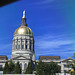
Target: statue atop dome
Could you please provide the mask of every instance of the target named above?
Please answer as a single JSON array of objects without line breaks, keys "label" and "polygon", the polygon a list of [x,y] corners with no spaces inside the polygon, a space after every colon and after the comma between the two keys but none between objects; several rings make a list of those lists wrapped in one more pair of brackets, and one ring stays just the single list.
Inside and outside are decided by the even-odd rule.
[{"label": "statue atop dome", "polygon": [[21,18],[25,18],[25,9],[23,12],[23,17]]}]

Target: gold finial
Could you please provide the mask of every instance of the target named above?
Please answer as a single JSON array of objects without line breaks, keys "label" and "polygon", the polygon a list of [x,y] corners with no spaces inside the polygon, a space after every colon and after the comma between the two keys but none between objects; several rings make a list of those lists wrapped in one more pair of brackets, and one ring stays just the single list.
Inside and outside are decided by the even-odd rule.
[{"label": "gold finial", "polygon": [[23,17],[21,18],[25,18],[25,9],[23,12]]}]

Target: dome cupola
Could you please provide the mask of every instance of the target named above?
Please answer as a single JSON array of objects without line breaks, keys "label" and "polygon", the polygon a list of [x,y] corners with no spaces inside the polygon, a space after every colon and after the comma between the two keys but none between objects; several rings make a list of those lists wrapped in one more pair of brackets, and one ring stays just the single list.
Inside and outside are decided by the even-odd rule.
[{"label": "dome cupola", "polygon": [[32,36],[33,35],[32,30],[28,27],[27,27],[25,14],[25,9],[23,12],[22,22],[20,27],[15,30],[14,35],[15,36],[16,35],[20,35],[18,34],[23,35],[31,35]]}]

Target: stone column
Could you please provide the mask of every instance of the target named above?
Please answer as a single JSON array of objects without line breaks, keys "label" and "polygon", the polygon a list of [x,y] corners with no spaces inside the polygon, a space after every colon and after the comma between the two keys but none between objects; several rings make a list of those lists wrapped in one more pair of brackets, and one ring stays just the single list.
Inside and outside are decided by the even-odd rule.
[{"label": "stone column", "polygon": [[20,44],[20,48],[22,51],[22,37],[21,39],[20,42],[21,40]]},{"label": "stone column", "polygon": [[61,71],[63,74],[64,70],[64,65],[61,61]]},{"label": "stone column", "polygon": [[17,51],[18,49],[18,37],[17,39]]},{"label": "stone column", "polygon": [[33,39],[31,42],[31,51],[33,51]]},{"label": "stone column", "polygon": [[28,40],[27,48],[28,47],[27,49],[29,50],[30,46],[30,40]]},{"label": "stone column", "polygon": [[23,43],[24,47],[24,51],[25,49],[26,42],[25,41],[27,40],[24,40],[24,45]]},{"label": "stone column", "polygon": [[22,62],[22,70],[24,70],[24,62]]}]

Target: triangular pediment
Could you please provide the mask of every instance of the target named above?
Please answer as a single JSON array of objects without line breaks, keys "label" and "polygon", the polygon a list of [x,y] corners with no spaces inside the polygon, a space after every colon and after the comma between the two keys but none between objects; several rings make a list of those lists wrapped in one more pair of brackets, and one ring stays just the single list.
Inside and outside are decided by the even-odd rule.
[{"label": "triangular pediment", "polygon": [[65,59],[61,62],[72,62],[73,59]]},{"label": "triangular pediment", "polygon": [[18,57],[14,57],[13,60],[26,60],[30,58],[23,56],[16,56]]}]

